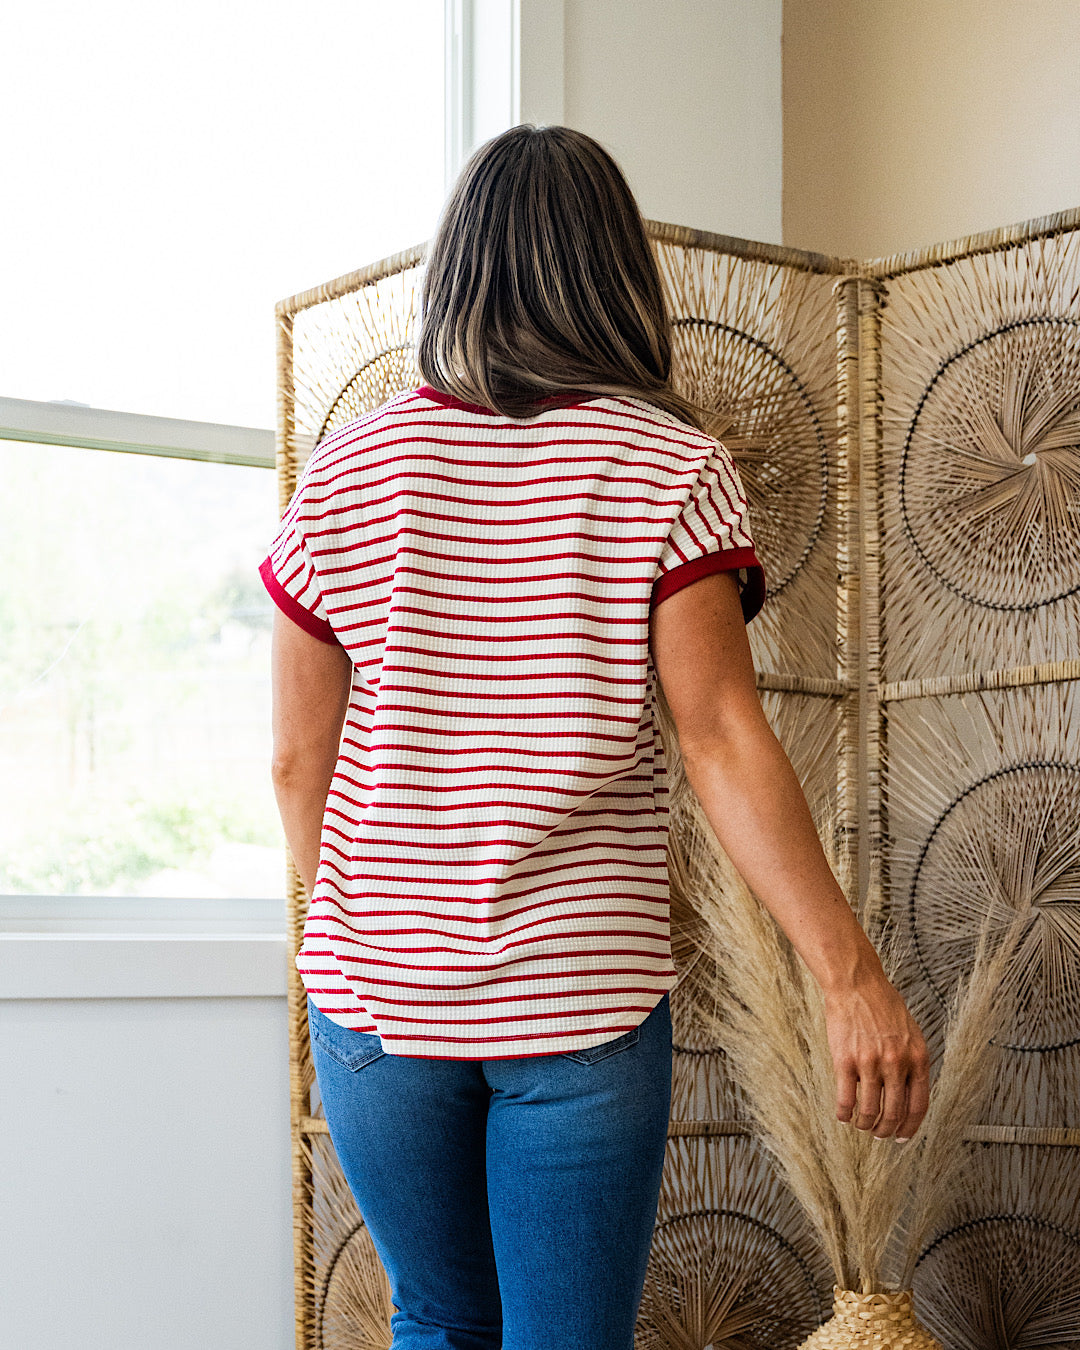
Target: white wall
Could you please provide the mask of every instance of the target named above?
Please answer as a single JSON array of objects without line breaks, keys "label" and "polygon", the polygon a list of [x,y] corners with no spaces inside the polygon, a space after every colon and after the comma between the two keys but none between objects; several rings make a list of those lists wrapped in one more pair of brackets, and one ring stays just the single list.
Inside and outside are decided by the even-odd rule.
[{"label": "white wall", "polygon": [[771,242],[781,242],[782,109],[781,104],[781,0],[569,0],[564,0],[564,121],[600,140],[621,163],[646,217],[710,231]]},{"label": "white wall", "polygon": [[916,248],[1080,205],[1080,5],[1074,0],[794,0],[784,0],[784,243],[858,259]]},{"label": "white wall", "polygon": [[[514,0],[451,0],[464,47],[465,125],[456,131],[452,112],[448,120],[448,137],[456,152],[448,153],[448,176],[452,181],[463,156],[482,141],[517,122],[572,125],[601,141],[620,161],[646,217],[700,229],[775,242],[780,242],[782,189],[781,0]],[[501,53],[512,52],[514,67],[508,80]]]},{"label": "white wall", "polygon": [[[781,241],[783,129],[781,51],[782,0],[501,0],[448,0],[449,28],[455,36],[448,68],[448,187],[471,148],[517,122],[570,125],[600,140],[620,162],[646,217],[714,232],[774,242]],[[461,82],[460,121],[454,93]]]},{"label": "white wall", "polygon": [[202,915],[210,902],[192,901],[189,917],[140,921],[145,932],[133,937],[136,920],[92,921],[63,916],[64,902],[41,901],[35,934],[23,901],[0,897],[0,958],[0,1316],[0,1350],[292,1350],[294,1342],[291,1179],[284,936],[252,929],[284,927],[265,904],[236,905],[237,918],[216,924]]}]

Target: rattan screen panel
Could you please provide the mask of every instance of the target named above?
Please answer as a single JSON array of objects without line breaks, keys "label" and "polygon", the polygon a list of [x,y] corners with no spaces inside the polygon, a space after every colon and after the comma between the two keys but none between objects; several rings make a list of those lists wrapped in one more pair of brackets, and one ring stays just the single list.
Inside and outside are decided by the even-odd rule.
[{"label": "rattan screen panel", "polygon": [[1027,929],[1007,977],[1008,994],[1017,993],[1017,1013],[998,1040],[1002,1052],[984,1123],[1012,1127],[1080,1127],[1080,806],[1080,685],[1073,681],[944,697],[899,700],[887,706],[890,910],[901,930],[908,955],[900,985],[937,1061],[946,1006],[971,962],[978,930],[988,911],[999,932],[1019,909],[1030,915]]},{"label": "rattan screen panel", "polygon": [[887,278],[881,323],[882,483],[880,507],[882,584],[880,677],[886,683],[1077,658],[1080,606],[1080,230],[1072,229],[992,250],[985,250]]},{"label": "rattan screen panel", "polygon": [[311,1301],[315,1311],[311,1343],[320,1350],[386,1350],[390,1342],[390,1318],[393,1311],[389,1283],[371,1237],[343,1175],[328,1133],[310,1139],[312,1184],[306,1214],[314,1240],[310,1270]]},{"label": "rattan screen panel", "polygon": [[768,605],[749,628],[757,669],[833,679],[837,672],[837,608],[841,601],[836,583],[837,531],[837,385],[835,263],[779,250],[756,254],[714,245],[708,236],[655,227],[660,265],[674,320],[673,362],[678,386],[715,414],[711,429],[734,453],[747,491],[751,527],[768,579]]},{"label": "rattan screen panel", "polygon": [[[862,468],[869,488],[866,655],[871,699],[869,802],[872,886],[908,944],[902,987],[938,1058],[945,1003],[970,960],[974,930],[987,913],[1003,920],[1019,909],[1031,914],[1029,926],[1006,981],[1020,995],[1017,1015],[1003,1035],[988,1108],[975,1133],[1028,1147],[1040,1137],[1075,1143],[1080,1072],[1080,875],[1076,843],[1080,813],[1080,759],[1075,720],[1080,672],[1080,213],[1074,212],[871,266],[877,290],[876,324],[866,329],[860,363],[867,420]],[[1076,1183],[1080,1154],[1062,1153]]]},{"label": "rattan screen panel", "polygon": [[279,470],[288,482],[290,495],[312,449],[324,436],[380,405],[392,396],[420,383],[414,359],[419,310],[419,287],[422,275],[422,248],[416,248],[293,299],[297,308],[278,316],[283,333],[281,383],[284,389],[282,414],[286,434],[279,434]]}]

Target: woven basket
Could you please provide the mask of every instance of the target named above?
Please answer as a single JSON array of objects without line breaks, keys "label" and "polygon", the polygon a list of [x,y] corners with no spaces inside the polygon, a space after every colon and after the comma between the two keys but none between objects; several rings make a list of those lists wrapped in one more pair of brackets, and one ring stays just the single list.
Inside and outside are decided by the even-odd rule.
[{"label": "woven basket", "polygon": [[814,1331],[801,1345],[800,1350],[943,1350],[941,1344],[922,1327],[915,1317],[911,1289],[885,1293],[861,1293],[834,1286],[834,1316]]}]

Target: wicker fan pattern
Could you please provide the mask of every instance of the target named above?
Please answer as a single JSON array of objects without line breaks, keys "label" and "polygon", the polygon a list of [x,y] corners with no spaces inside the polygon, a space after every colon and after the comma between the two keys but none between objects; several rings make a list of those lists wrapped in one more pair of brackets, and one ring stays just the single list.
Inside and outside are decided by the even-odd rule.
[{"label": "wicker fan pattern", "polygon": [[294,482],[312,449],[323,437],[383,403],[393,395],[420,383],[414,356],[419,315],[419,288],[422,275],[422,249],[414,249],[308,294],[322,299],[302,306],[286,319],[291,357],[279,373],[282,383],[291,382],[291,424],[285,472]]},{"label": "wicker fan pattern", "polygon": [[391,1342],[390,1319],[393,1309],[389,1281],[380,1262],[373,1243],[346,1182],[328,1134],[313,1137],[312,1149],[314,1264],[313,1270],[316,1316],[313,1342],[319,1350],[387,1350]]},{"label": "wicker fan pattern", "polygon": [[882,526],[881,553],[888,598],[882,609],[882,678],[891,681],[1075,657],[1080,603],[1080,233],[1074,229],[888,277],[881,329],[882,469],[879,503]]},{"label": "wicker fan pattern", "polygon": [[995,1145],[972,1145],[972,1178],[967,1193],[959,1196],[946,1225],[921,1252],[915,1271],[915,1289],[923,1321],[952,1350],[1073,1350],[1080,1345],[1080,1193],[1076,1186],[1072,1149]]},{"label": "wicker fan pattern", "polygon": [[937,1059],[945,1004],[970,959],[976,931],[988,911],[1001,929],[1018,910],[1028,913],[1029,924],[1005,984],[1019,995],[1017,1016],[1000,1041],[1004,1049],[995,1077],[986,1124],[1040,1128],[1080,1126],[1077,1089],[1080,1084],[1080,742],[1080,689],[1074,681],[940,698],[899,700],[888,709],[889,871],[893,906],[909,955],[899,984]]},{"label": "wicker fan pattern", "polygon": [[[899,984],[939,1061],[943,1009],[971,957],[976,930],[987,916],[1000,932],[1020,912],[1027,925],[1001,990],[1014,1012],[1004,1031],[982,1121],[968,1137],[992,1140],[955,1193],[954,1220],[922,1253],[914,1277],[925,1323],[949,1347],[1080,1346],[1078,1255],[1080,1032],[1080,745],[1076,723],[1080,645],[1080,212],[1074,214],[875,268],[881,279],[870,360],[864,364],[865,400],[883,411],[870,422],[877,450],[867,461],[875,509],[867,603],[876,620],[867,631],[868,679],[878,707],[870,717],[869,756],[881,766],[867,804],[878,835],[870,866],[883,910],[903,934],[909,959]],[[1046,1213],[1064,1195],[1068,1213]]]},{"label": "wicker fan pattern", "polygon": [[670,1139],[656,1227],[635,1334],[635,1346],[646,1350],[790,1350],[820,1323],[828,1307],[829,1275],[802,1213],[751,1139],[724,1136]]},{"label": "wicker fan pattern", "polygon": [[[674,366],[678,386],[713,414],[708,427],[734,454],[747,490],[753,535],[770,585],[766,609],[749,631],[765,714],[792,760],[813,804],[837,804],[844,733],[851,730],[836,633],[849,594],[836,586],[839,518],[834,278],[767,251],[726,249],[705,238],[659,226],[655,238],[674,318]],[[672,828],[668,867],[686,883],[673,889],[672,936],[679,981],[671,996],[673,1028],[672,1142],[635,1341],[641,1346],[703,1350],[707,1347],[796,1347],[826,1314],[829,1285],[820,1253],[769,1158],[746,1138],[747,1113],[720,1051],[700,1029],[699,1011],[713,1002],[719,976],[699,913],[675,897],[694,896],[700,880],[686,873],[685,811],[691,799],[673,727],[662,705],[661,724],[670,771]]]},{"label": "wicker fan pattern", "polygon": [[834,276],[805,268],[805,255],[787,255],[781,250],[737,250],[735,242],[655,224],[653,234],[674,322],[673,367],[677,386],[713,414],[708,427],[733,452],[747,491],[751,527],[768,582],[767,606],[749,630],[758,669],[830,677],[836,674],[837,420]]}]

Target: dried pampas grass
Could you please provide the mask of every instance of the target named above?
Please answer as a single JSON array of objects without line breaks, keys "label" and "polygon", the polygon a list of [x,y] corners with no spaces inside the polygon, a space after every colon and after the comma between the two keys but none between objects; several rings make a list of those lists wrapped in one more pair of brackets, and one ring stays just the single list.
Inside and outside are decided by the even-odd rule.
[{"label": "dried pampas grass", "polygon": [[[836,1119],[836,1086],[821,989],[772,916],[757,900],[720,846],[696,798],[685,798],[680,823],[685,865],[672,876],[672,889],[692,888],[677,901],[698,910],[710,935],[709,966],[717,970],[711,996],[696,1001],[703,1028],[725,1052],[731,1072],[741,1086],[756,1134],[775,1161],[817,1232],[840,1288],[867,1293],[909,1288],[918,1253],[958,1181],[965,1162],[964,1133],[978,1116],[999,1048],[991,1040],[1010,1013],[1001,994],[1004,975],[1025,923],[1021,915],[1003,935],[983,926],[968,978],[957,986],[947,1017],[944,1048],[925,1118],[910,1144],[881,1140]],[[877,944],[886,974],[892,979],[901,959],[898,938],[888,935]],[[832,829],[818,822],[818,836],[831,841]]]}]

